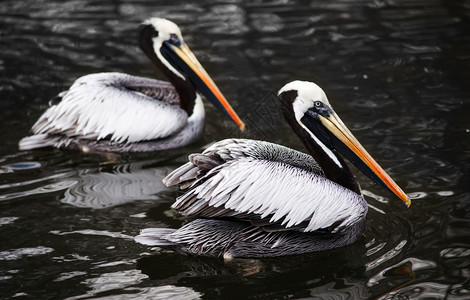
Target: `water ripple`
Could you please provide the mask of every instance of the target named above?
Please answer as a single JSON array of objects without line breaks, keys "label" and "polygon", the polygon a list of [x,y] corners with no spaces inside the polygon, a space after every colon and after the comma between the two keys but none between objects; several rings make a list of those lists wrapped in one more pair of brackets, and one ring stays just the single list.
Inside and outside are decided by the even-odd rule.
[{"label": "water ripple", "polygon": [[92,259],[87,256],[83,256],[75,253],[71,253],[66,256],[63,256],[53,257],[53,260],[60,262],[66,262],[83,261],[88,261]]},{"label": "water ripple", "polygon": [[254,29],[261,32],[272,33],[282,30],[284,27],[283,21],[278,15],[270,13],[255,13],[257,14],[252,14],[250,15],[251,23]]},{"label": "water ripple", "polygon": [[2,169],[6,170],[6,172],[10,172],[17,171],[34,169],[39,168],[41,167],[41,163],[37,162],[19,162],[15,163],[9,164],[5,166],[1,166]]},{"label": "water ripple", "polygon": [[0,226],[11,224],[18,219],[20,218],[18,217],[1,217],[0,220]]},{"label": "water ripple", "polygon": [[137,200],[154,200],[158,199],[157,193],[158,193],[166,188],[161,181],[168,172],[165,169],[159,168],[132,170],[126,167],[122,167],[117,169],[112,173],[101,172],[97,173],[90,173],[86,171],[80,173],[78,179],[74,182],[73,186],[69,187],[60,202],[78,207],[82,207],[98,209],[107,208],[123,204]]},{"label": "water ripple", "polygon": [[95,268],[105,268],[120,265],[131,265],[135,264],[136,260],[135,259],[133,260],[115,261],[114,262],[104,263],[99,264],[94,267]]},{"label": "water ripple", "polygon": [[125,239],[129,240],[133,240],[133,236],[131,236],[116,232],[103,231],[97,230],[87,229],[83,229],[85,230],[80,230],[63,232],[55,230],[49,232],[56,235],[62,235],[79,234],[88,235],[101,236],[105,236],[115,238]]},{"label": "water ripple", "polygon": [[316,299],[334,300],[353,299],[364,299],[368,298],[370,294],[365,286],[361,284],[355,284],[345,279],[341,284],[346,287],[339,288],[334,282],[332,282],[316,288],[310,289],[310,296]]},{"label": "water ripple", "polygon": [[391,292],[387,295],[387,299],[463,299],[469,299],[470,295],[470,290],[466,284],[445,284],[438,282],[428,281],[426,282],[421,282],[409,285]]},{"label": "water ripple", "polygon": [[368,271],[373,269],[387,261],[388,261],[396,256],[400,253],[407,242],[406,240],[402,240],[393,248],[389,250],[378,258],[366,264],[366,270]]},{"label": "water ripple", "polygon": [[[29,190],[25,190],[18,192],[0,195],[0,201],[6,201],[24,197],[29,196],[47,193],[50,193],[66,189],[74,185],[76,182],[72,180],[65,180],[63,181],[50,183],[46,185],[42,186]],[[47,178],[43,178],[43,179],[26,182],[20,183],[16,183],[15,186],[21,185],[25,185],[42,181],[45,179],[48,179],[58,177],[55,175]],[[11,184],[6,187],[11,187]],[[5,187],[3,185],[0,189]]]},{"label": "water ripple", "polygon": [[16,260],[20,259],[25,256],[28,257],[42,255],[52,252],[54,249],[49,247],[41,246],[37,246],[39,247],[27,248],[21,248],[13,250],[7,251],[1,251],[0,254],[0,260]]},{"label": "water ripple", "polygon": [[444,258],[448,258],[463,257],[470,256],[470,249],[466,248],[458,247],[460,248],[448,248],[441,250],[440,255],[440,256]]},{"label": "water ripple", "polygon": [[78,276],[82,276],[87,274],[86,272],[78,271],[73,271],[71,272],[61,273],[58,278],[57,277],[54,281],[58,282],[67,280]]},{"label": "water ripple", "polygon": [[382,270],[375,275],[370,277],[367,283],[368,286],[378,285],[380,281],[390,276],[399,275],[407,275],[413,278],[413,272],[424,270],[428,270],[436,268],[437,264],[433,261],[423,260],[416,258],[407,258],[407,259],[398,263],[388,267]]},{"label": "water ripple", "polygon": [[[0,275],[6,296],[64,298],[79,294],[76,298],[186,298],[233,298],[234,292],[255,298],[380,298],[468,298],[470,205],[469,186],[469,91],[467,86],[469,54],[468,26],[469,4],[464,1],[419,0],[409,2],[392,0],[316,1],[283,0],[247,2],[236,0],[217,2],[97,0],[35,1],[4,0],[0,6],[0,127],[10,129],[1,131],[0,166],[0,228],[3,236],[2,255],[17,260],[2,260]],[[99,155],[53,150],[18,152],[17,144],[55,95],[66,88],[79,76],[93,72],[116,71],[145,76],[163,78],[140,50],[136,41],[136,25],[149,16],[167,17],[179,24],[186,40],[198,58],[242,117],[258,110],[284,83],[295,79],[312,80],[324,87],[337,112],[367,149],[414,200],[409,210],[358,174],[369,205],[368,222],[363,241],[341,249],[311,257],[286,258],[283,265],[263,261],[248,278],[217,260],[202,260],[163,253],[150,279],[129,268],[142,249],[130,242],[132,236],[150,220],[176,228],[182,221],[171,216],[169,205],[180,192],[175,191],[161,192],[161,179],[168,170],[187,160],[187,153],[200,150],[201,144],[232,136],[251,138],[262,132],[263,138],[303,150],[298,139],[279,117],[267,126],[256,117],[244,134],[235,133],[228,121],[208,117],[205,140],[198,145],[182,149],[177,160],[168,161],[177,154],[131,155],[106,166]],[[38,252],[54,249],[55,258],[45,259],[39,268],[28,259],[28,249]],[[128,167],[128,162],[154,158],[158,156],[158,161]],[[207,116],[219,115],[209,104]],[[359,255],[349,255],[351,249],[356,249]],[[10,273],[11,263],[18,273]],[[28,201],[3,201],[23,198]],[[93,235],[100,243],[89,241]]]},{"label": "water ripple", "polygon": [[148,277],[146,275],[142,274],[137,270],[124,270],[120,271],[111,273],[106,273],[102,274],[98,277],[94,278],[89,278],[84,280],[83,284],[91,288],[92,289],[85,294],[68,298],[66,299],[79,299],[88,298],[97,295],[97,294],[114,290],[121,290],[125,288],[139,283]]}]

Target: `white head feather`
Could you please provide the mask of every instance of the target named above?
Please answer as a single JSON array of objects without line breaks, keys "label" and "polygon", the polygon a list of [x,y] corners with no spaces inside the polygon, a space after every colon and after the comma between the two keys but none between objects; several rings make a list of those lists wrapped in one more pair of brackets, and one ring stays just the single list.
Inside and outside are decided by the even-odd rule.
[{"label": "white head feather", "polygon": [[295,117],[300,126],[304,128],[310,135],[315,141],[328,155],[339,167],[343,167],[339,161],[332,151],[327,147],[316,137],[314,133],[309,130],[301,121],[307,110],[313,107],[315,101],[319,101],[331,107],[331,106],[324,91],[316,84],[312,82],[304,81],[298,81],[293,81],[287,84],[279,90],[278,95],[284,92],[293,90],[297,92],[298,95],[292,104]]},{"label": "white head feather", "polygon": [[158,36],[152,38],[154,51],[155,53],[162,63],[164,63],[170,70],[183,79],[186,78],[170,64],[162,55],[160,51],[162,44],[166,41],[170,40],[172,34],[176,35],[181,43],[181,44],[185,44],[179,27],[173,22],[166,19],[154,17],[147,20],[142,23],[145,25],[151,25],[158,32]]},{"label": "white head feather", "polygon": [[183,42],[183,38],[179,27],[173,22],[169,20],[161,18],[154,17],[149,19],[145,21],[144,22],[145,25],[152,25],[158,33],[158,36],[154,38],[154,42],[156,41],[160,41],[160,45],[165,41],[170,39],[170,35],[173,34],[177,35],[181,42]]},{"label": "white head feather", "polygon": [[286,91],[295,90],[298,94],[297,98],[293,101],[293,109],[297,120],[300,120],[308,109],[313,107],[315,101],[320,101],[330,106],[330,104],[324,91],[316,84],[312,82],[295,80],[287,84],[279,90],[278,95]]}]

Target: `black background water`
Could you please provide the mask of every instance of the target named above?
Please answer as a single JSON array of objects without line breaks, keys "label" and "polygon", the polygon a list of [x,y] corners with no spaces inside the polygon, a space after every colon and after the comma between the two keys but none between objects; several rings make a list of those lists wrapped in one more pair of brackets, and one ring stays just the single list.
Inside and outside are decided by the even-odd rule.
[{"label": "black background water", "polygon": [[[0,294],[2,298],[126,298],[187,299],[203,297],[208,299],[365,298],[433,298],[470,299],[470,4],[466,1],[219,1],[29,1],[3,0],[0,6],[0,222]],[[285,258],[227,262],[215,259],[193,258],[151,249],[134,243],[132,239],[142,228],[153,226],[178,227],[185,221],[173,216],[170,206],[179,191],[162,187],[161,178],[185,161],[188,153],[200,151],[204,145],[228,137],[260,138],[303,150],[298,139],[278,116],[274,91],[293,79],[311,80],[323,87],[337,112],[366,148],[413,199],[410,209],[357,173],[370,206],[365,237],[349,247],[321,253]],[[143,76],[162,78],[136,45],[138,23],[151,16],[167,17],[179,24],[188,44],[225,95],[247,123],[247,131],[242,135],[212,107],[207,106],[208,121],[204,141],[186,148],[160,153],[121,155],[87,154],[49,149],[19,152],[16,145],[48,105],[48,101],[83,74],[106,71],[117,71]]]}]

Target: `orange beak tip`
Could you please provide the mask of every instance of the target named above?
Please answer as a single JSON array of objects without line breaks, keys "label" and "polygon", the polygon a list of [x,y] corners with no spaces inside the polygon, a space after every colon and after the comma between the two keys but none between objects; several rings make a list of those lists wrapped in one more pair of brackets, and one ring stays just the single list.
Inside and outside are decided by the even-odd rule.
[{"label": "orange beak tip", "polygon": [[406,195],[405,194],[406,198],[405,201],[404,201],[408,208],[410,207],[411,203],[411,202],[410,198]]},{"label": "orange beak tip", "polygon": [[245,131],[245,126],[244,122],[241,122],[239,125],[240,131],[243,132]]}]

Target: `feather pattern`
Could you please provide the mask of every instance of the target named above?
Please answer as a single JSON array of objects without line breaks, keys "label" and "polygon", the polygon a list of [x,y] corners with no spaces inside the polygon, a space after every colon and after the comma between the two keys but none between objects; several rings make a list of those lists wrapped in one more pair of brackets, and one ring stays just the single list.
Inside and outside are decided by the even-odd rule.
[{"label": "feather pattern", "polygon": [[99,73],[81,77],[72,85],[68,91],[61,93],[62,100],[57,104],[50,107],[41,117],[32,128],[32,132],[36,134],[57,134],[88,139],[101,140],[107,138],[112,142],[129,143],[163,138],[171,135],[179,131],[185,126],[188,117],[186,112],[173,104],[178,102],[177,93],[169,83],[161,81],[118,73]]},{"label": "feather pattern", "polygon": [[[178,198],[172,207],[182,215],[195,218],[195,220],[172,232],[155,229],[143,240],[151,240],[156,245],[170,243],[173,249],[194,255],[233,257],[266,257],[298,254],[331,249],[348,245],[359,239],[365,227],[368,207],[355,178],[340,155],[344,155],[363,172],[377,182],[393,182],[366,152],[330,107],[323,91],[314,83],[294,81],[289,83],[280,90],[279,98],[283,104],[283,113],[289,124],[305,145],[311,156],[276,144],[252,140],[230,139],[216,143],[200,154],[189,155],[189,162],[169,174],[163,181],[167,186],[178,185],[188,190]],[[409,205],[409,200],[401,190],[397,194]],[[373,174],[382,175],[386,180],[375,178]]]},{"label": "feather pattern", "polygon": [[365,216],[367,209],[361,196],[323,177],[321,170],[311,156],[272,143],[249,140],[222,140],[199,155],[190,156],[190,161],[169,175],[163,182],[168,185],[181,184],[187,186],[190,181],[190,189],[176,200],[173,206],[181,215],[212,218],[217,217],[233,217],[246,220],[256,220],[252,224],[262,224],[261,220],[270,225],[277,224],[280,230],[295,229],[309,233],[323,228],[335,232],[355,224]]},{"label": "feather pattern", "polygon": [[235,257],[268,257],[298,254],[330,249],[347,245],[358,238],[364,229],[365,223],[364,219],[356,225],[338,233],[323,232],[319,231],[311,233],[306,233],[295,231],[267,232],[263,228],[251,225],[245,222],[211,219],[196,219],[177,230],[165,228],[147,228],[142,230],[139,235],[135,237],[135,241],[150,246],[163,246],[185,254],[213,257],[223,257],[227,259]]}]

